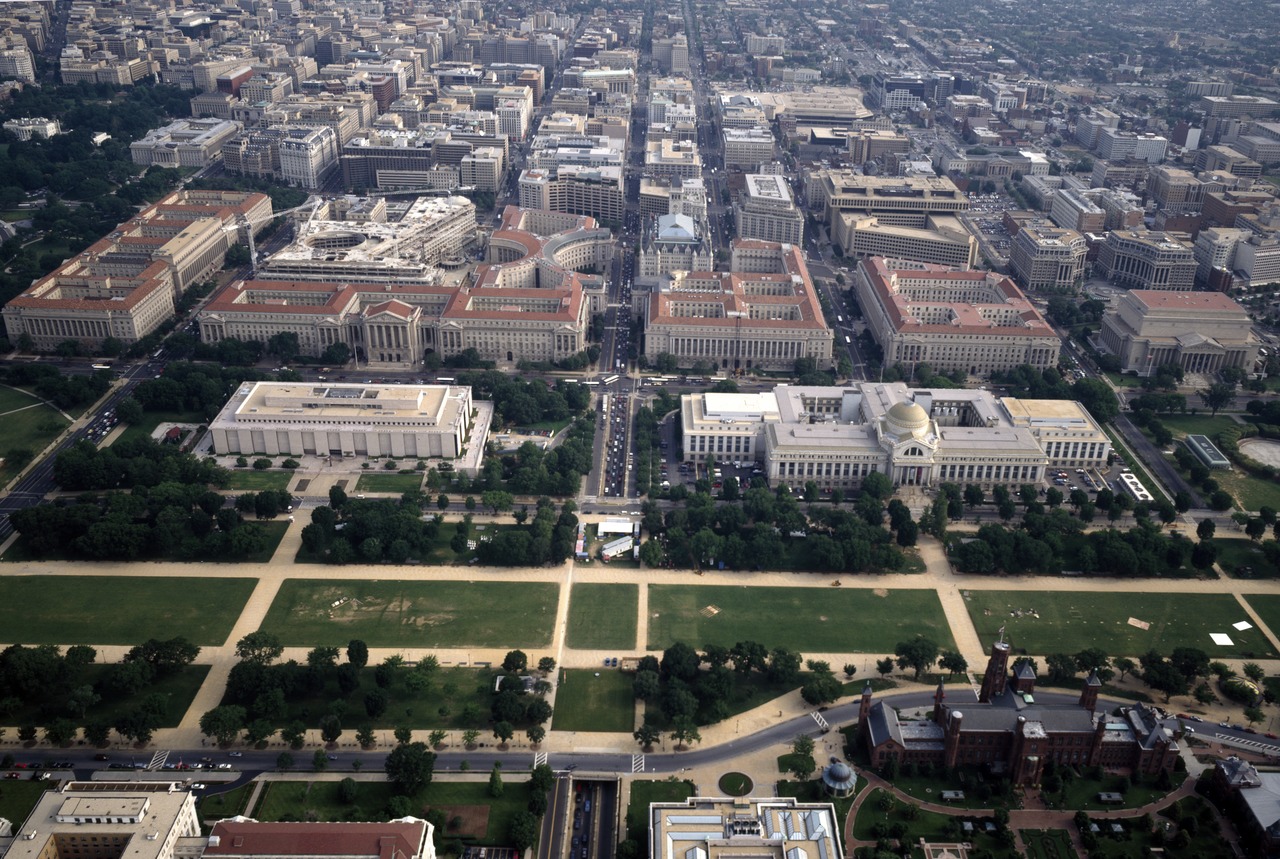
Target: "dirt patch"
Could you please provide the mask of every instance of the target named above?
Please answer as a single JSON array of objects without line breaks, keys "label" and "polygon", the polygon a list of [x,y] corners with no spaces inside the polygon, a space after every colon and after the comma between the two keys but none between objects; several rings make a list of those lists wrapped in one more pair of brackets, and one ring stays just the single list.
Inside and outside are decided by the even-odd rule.
[{"label": "dirt patch", "polygon": [[405,618],[403,624],[410,625],[420,628],[427,627],[432,627],[450,622],[455,619],[455,615],[447,613],[435,613],[426,615],[418,615]]},{"label": "dirt patch", "polygon": [[1273,440],[1258,438],[1252,438],[1238,441],[1238,448],[1252,458],[1266,465],[1274,467],[1280,466],[1280,442]]},{"label": "dirt patch", "polygon": [[885,598],[889,597],[889,593],[888,589],[882,588],[877,588],[873,590],[873,594],[878,597]]},{"label": "dirt patch", "polygon": [[[443,812],[446,820],[445,837],[467,837],[481,839],[486,837],[490,808],[486,805],[443,806],[435,807]],[[432,806],[424,806],[423,812],[430,810]]]}]

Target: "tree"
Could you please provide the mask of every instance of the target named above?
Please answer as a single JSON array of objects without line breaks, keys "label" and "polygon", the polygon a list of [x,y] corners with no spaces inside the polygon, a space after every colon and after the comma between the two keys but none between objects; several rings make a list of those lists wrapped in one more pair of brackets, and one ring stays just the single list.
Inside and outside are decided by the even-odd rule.
[{"label": "tree", "polygon": [[436,758],[435,753],[429,750],[424,742],[415,742],[396,746],[387,757],[384,767],[388,780],[392,782],[400,793],[411,796],[422,787],[431,782]]},{"label": "tree", "polygon": [[832,672],[814,672],[801,688],[802,700],[811,705],[816,706],[837,700],[842,693],[842,685]]},{"label": "tree", "polygon": [[1247,662],[1242,665],[1242,672],[1248,679],[1258,684],[1261,684],[1265,675],[1264,669],[1256,663],[1252,662]]},{"label": "tree", "polygon": [[332,714],[328,714],[319,720],[319,727],[322,739],[326,744],[335,744],[343,732],[340,718],[336,715]]},{"label": "tree", "polygon": [[278,636],[272,633],[261,631],[256,631],[247,634],[238,641],[236,647],[236,656],[240,661],[264,665],[268,665],[276,660],[283,652],[283,647]]},{"label": "tree", "polygon": [[526,729],[526,736],[531,746],[536,747],[545,739],[546,733],[546,729],[540,725],[533,725]]},{"label": "tree", "polygon": [[513,815],[509,827],[508,840],[511,845],[518,853],[522,853],[536,843],[538,835],[539,821],[537,816],[526,810],[522,810]]},{"label": "tree", "polygon": [[522,650],[513,650],[508,652],[504,658],[502,665],[503,670],[509,673],[519,673],[526,670],[528,663],[528,657]]},{"label": "tree", "polygon": [[79,719],[84,719],[88,709],[100,702],[101,698],[94,690],[92,685],[87,684],[74,688],[68,698],[67,706],[70,711],[79,715]]},{"label": "tree", "polygon": [[940,668],[952,674],[963,674],[967,672],[967,661],[964,656],[955,651],[946,650],[942,652],[938,662]]},{"label": "tree", "polygon": [[295,721],[281,729],[281,739],[292,749],[296,751],[301,749],[305,743],[306,729],[305,725],[300,721]]},{"label": "tree", "polygon": [[278,754],[276,761],[276,768],[281,771],[286,771],[292,768],[295,762],[294,757],[289,751],[283,751]]},{"label": "tree", "polygon": [[1173,665],[1157,654],[1152,653],[1142,657],[1143,671],[1143,681],[1151,688],[1163,693],[1165,697],[1166,704],[1172,696],[1186,694],[1189,688],[1187,677]]},{"label": "tree", "polygon": [[646,721],[638,729],[633,732],[633,738],[647,751],[651,749],[656,742],[660,739],[661,733],[655,726]]},{"label": "tree", "polygon": [[312,765],[314,770],[318,772],[326,770],[328,766],[328,756],[324,749],[317,749],[314,753],[312,759]]},{"label": "tree", "polygon": [[918,680],[923,671],[933,665],[938,660],[939,646],[933,641],[923,637],[918,637],[913,640],[898,643],[894,651],[898,668],[904,670],[911,668],[915,671],[914,679]]},{"label": "tree", "polygon": [[447,736],[447,731],[440,729],[434,729],[428,735],[428,743],[431,748],[438,748],[442,746]]},{"label": "tree", "polygon": [[499,721],[494,723],[492,728],[494,736],[499,742],[499,748],[505,748],[509,741],[514,735],[514,727],[510,722],[504,721]]},{"label": "tree", "polygon": [[491,770],[488,785],[488,795],[493,798],[499,798],[503,795],[504,787],[500,772],[501,762],[495,762]]},{"label": "tree", "polygon": [[352,777],[346,777],[339,782],[338,795],[341,802],[348,805],[354,804],[357,798],[359,791],[358,783]]},{"label": "tree", "polygon": [[673,741],[678,748],[687,744],[690,745],[701,741],[701,736],[691,718],[681,718],[674,723],[670,733]]},{"label": "tree", "polygon": [[238,736],[246,721],[246,708],[236,705],[223,705],[214,708],[203,714],[200,720],[200,729],[204,735],[213,739],[217,744],[225,746],[231,744]]},{"label": "tree", "polygon": [[364,723],[358,727],[355,736],[357,743],[364,749],[371,749],[376,743],[376,736],[372,725],[368,723]]},{"label": "tree", "polygon": [[1244,709],[1243,714],[1247,722],[1251,725],[1262,722],[1266,720],[1266,714],[1258,707],[1252,706]]},{"label": "tree", "polygon": [[886,657],[876,661],[876,671],[883,677],[891,674],[894,669],[894,659],[891,657]]},{"label": "tree", "polygon": [[1130,672],[1134,671],[1137,666],[1133,660],[1127,657],[1116,657],[1112,662],[1113,667],[1119,672],[1119,679],[1123,680]]},{"label": "tree", "polygon": [[368,645],[362,640],[354,639],[349,642],[346,652],[347,659],[349,664],[353,665],[358,669],[364,668],[368,662]]},{"label": "tree", "polygon": [[1205,406],[1209,408],[1215,417],[1217,412],[1231,403],[1235,396],[1235,386],[1227,383],[1213,383],[1206,389],[1199,390],[1198,395]]},{"label": "tree", "polygon": [[1200,521],[1197,526],[1197,536],[1200,541],[1205,541],[1213,538],[1216,531],[1216,523],[1210,518],[1205,518]]}]

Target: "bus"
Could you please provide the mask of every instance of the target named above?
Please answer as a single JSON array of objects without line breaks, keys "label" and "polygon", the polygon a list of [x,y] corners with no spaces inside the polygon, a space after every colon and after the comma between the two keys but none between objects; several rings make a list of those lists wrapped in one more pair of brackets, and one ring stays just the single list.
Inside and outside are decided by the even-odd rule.
[{"label": "bus", "polygon": [[1136,501],[1145,501],[1149,502],[1154,501],[1153,495],[1148,491],[1137,477],[1131,473],[1120,473],[1119,478],[1121,488]]},{"label": "bus", "polygon": [[618,381],[620,377],[617,375],[611,375],[606,377],[602,380],[602,384],[606,386],[612,385]]},{"label": "bus", "polygon": [[594,387],[600,384],[598,381],[592,380],[586,380],[579,383],[583,385],[589,387]]},{"label": "bus", "polygon": [[102,362],[100,363],[95,363],[91,365],[92,369],[97,370],[108,370],[112,369],[112,365],[110,363]]},{"label": "bus", "polygon": [[455,378],[451,377],[438,377],[436,381],[439,384],[451,385],[455,382]]}]

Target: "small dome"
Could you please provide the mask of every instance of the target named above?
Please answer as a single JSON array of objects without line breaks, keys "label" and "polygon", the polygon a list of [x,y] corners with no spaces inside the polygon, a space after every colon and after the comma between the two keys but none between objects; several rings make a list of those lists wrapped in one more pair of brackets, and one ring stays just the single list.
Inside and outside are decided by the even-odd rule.
[{"label": "small dome", "polygon": [[929,415],[920,405],[913,402],[901,402],[892,406],[887,413],[887,421],[898,435],[908,435],[917,436],[925,430],[929,423]]},{"label": "small dome", "polygon": [[822,780],[833,791],[851,791],[856,785],[857,778],[852,768],[842,761],[837,760],[824,769]]}]

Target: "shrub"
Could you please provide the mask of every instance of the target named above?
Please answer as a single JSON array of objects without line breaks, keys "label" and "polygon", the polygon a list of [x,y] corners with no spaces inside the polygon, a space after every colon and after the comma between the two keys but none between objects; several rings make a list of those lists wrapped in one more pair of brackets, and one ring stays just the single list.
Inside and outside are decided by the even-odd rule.
[{"label": "shrub", "polygon": [[256,470],[264,470],[269,469],[272,465],[272,460],[264,457],[255,459],[253,463],[253,468]]}]

